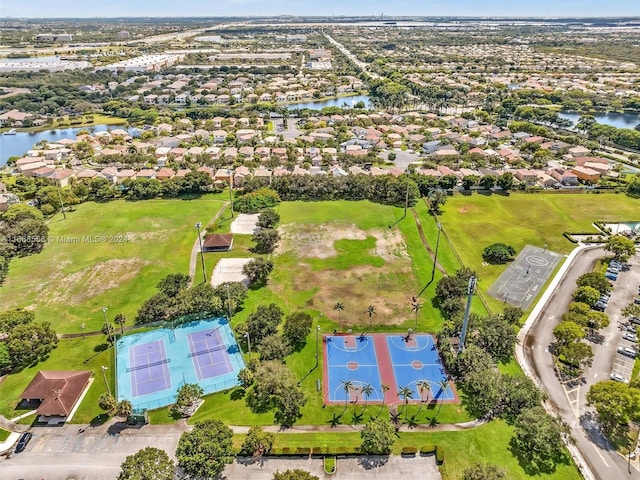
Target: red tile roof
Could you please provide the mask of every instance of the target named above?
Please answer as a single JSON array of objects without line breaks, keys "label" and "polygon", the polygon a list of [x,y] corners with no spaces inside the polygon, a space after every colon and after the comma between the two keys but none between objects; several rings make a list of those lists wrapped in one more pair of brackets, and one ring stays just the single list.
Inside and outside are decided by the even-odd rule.
[{"label": "red tile roof", "polygon": [[37,414],[51,416],[68,416],[85,388],[89,379],[92,375],[92,371],[39,371],[31,382],[21,395],[21,399],[36,399],[41,400],[41,404],[37,410]]}]

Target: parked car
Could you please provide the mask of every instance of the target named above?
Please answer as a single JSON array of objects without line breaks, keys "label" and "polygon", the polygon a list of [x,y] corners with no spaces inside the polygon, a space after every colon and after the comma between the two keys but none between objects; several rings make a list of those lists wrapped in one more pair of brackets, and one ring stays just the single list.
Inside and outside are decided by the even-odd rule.
[{"label": "parked car", "polygon": [[599,311],[604,312],[608,305],[609,304],[599,301],[593,306],[593,309]]},{"label": "parked car", "polygon": [[627,356],[631,358],[635,358],[637,354],[636,350],[632,348],[628,347],[620,347],[616,350],[621,354]]},{"label": "parked car", "polygon": [[636,333],[638,327],[630,324],[625,326],[625,330],[629,332]]},{"label": "parked car", "polygon": [[610,379],[616,381],[624,383],[628,383],[628,380],[620,375],[618,374],[613,373],[610,375]]},{"label": "parked car", "polygon": [[625,332],[622,337],[626,340],[633,342],[637,342],[638,338],[634,333],[629,332]]},{"label": "parked car", "polygon": [[605,277],[610,280],[613,281],[617,281],[617,275],[613,274],[614,273],[607,272],[606,274],[605,272]]},{"label": "parked car", "polygon": [[23,451],[26,447],[32,437],[32,433],[28,432],[24,432],[26,433],[23,433],[18,442],[15,449],[15,453],[19,453]]},{"label": "parked car", "polygon": [[620,269],[616,267],[609,267],[607,270],[608,273],[612,273],[617,275],[618,274],[620,273]]},{"label": "parked car", "polygon": [[629,318],[629,321],[634,324],[639,325],[640,325],[640,317],[635,317],[633,316]]},{"label": "parked car", "polygon": [[635,305],[636,304],[640,304],[640,297],[636,297],[634,300]]}]

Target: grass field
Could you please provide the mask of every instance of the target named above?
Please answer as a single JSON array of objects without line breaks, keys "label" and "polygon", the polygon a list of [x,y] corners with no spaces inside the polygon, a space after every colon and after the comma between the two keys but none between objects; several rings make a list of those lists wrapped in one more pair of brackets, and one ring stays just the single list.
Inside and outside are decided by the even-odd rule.
[{"label": "grass field", "polygon": [[8,431],[0,428],[0,442],[2,442],[6,440],[9,436],[11,432]]},{"label": "grass field", "polygon": [[103,324],[102,307],[107,305],[110,319],[117,313],[124,313],[131,324],[141,303],[155,293],[155,284],[168,273],[188,273],[190,253],[197,235],[194,225],[196,221],[208,222],[223,205],[223,196],[208,195],[194,200],[150,200],[142,202],[128,202],[121,200],[105,203],[86,203],[69,213],[65,221],[58,215],[49,224],[49,242],[40,254],[12,260],[7,280],[0,290],[0,303],[3,309],[18,307],[30,307],[36,309],[36,320],[50,322],[58,333],[79,333],[83,323],[86,331],[98,331]]},{"label": "grass field", "polygon": [[[507,243],[519,251],[528,244],[540,247],[546,245],[549,250],[567,255],[576,246],[563,237],[563,232],[583,232],[596,231],[592,223],[599,220],[613,221],[640,218],[640,202],[624,195],[608,194],[587,194],[577,195],[513,193],[509,196],[497,195],[455,195],[448,199],[439,220],[465,265],[476,271],[479,277],[479,288],[485,293],[506,267],[502,265],[483,265],[482,252],[485,247],[497,242]],[[485,295],[490,306],[497,310],[501,310],[502,302]],[[424,222],[435,222],[432,217],[425,217]]]}]

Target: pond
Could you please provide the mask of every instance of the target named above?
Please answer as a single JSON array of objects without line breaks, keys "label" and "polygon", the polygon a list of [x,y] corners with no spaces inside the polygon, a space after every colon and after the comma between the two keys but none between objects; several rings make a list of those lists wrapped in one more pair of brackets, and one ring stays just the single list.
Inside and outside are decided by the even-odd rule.
[{"label": "pond", "polygon": [[288,110],[308,108],[309,109],[320,110],[326,107],[333,107],[350,108],[360,101],[364,102],[366,108],[370,108],[371,104],[369,95],[356,95],[355,96],[343,97],[325,100],[291,104],[287,105]]},{"label": "pond", "polygon": [[[96,131],[104,131],[108,128],[114,129],[123,127],[115,125],[93,125],[83,127],[69,128],[43,131],[39,132],[19,132],[13,135],[0,135],[0,167],[4,166],[9,158],[13,156],[22,156],[37,143],[43,140],[52,143],[66,138],[75,139],[79,131],[83,130]],[[136,131],[136,129],[131,128],[127,130],[133,135]]]},{"label": "pond", "polygon": [[[623,128],[632,129],[640,123],[640,115],[627,113],[601,112],[593,113],[596,122],[600,124],[613,126],[617,128]],[[581,114],[576,112],[560,112],[558,116],[572,121],[574,125],[579,121]]]}]

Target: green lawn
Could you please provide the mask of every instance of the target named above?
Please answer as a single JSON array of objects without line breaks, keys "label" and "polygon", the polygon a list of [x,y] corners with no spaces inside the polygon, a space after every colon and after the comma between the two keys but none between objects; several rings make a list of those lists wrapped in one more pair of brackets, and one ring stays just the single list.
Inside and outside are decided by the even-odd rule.
[{"label": "green lawn", "polygon": [[2,442],[6,440],[9,436],[11,432],[8,431],[0,428],[0,442]]},{"label": "green lawn", "polygon": [[[509,442],[513,434],[513,428],[502,421],[494,421],[488,424],[469,430],[453,432],[431,432],[401,433],[393,448],[393,454],[400,454],[402,448],[409,445],[418,448],[424,445],[434,444],[445,450],[445,462],[440,468],[444,480],[460,480],[465,468],[476,462],[483,462],[496,464],[506,469],[510,480],[514,480],[530,478],[512,455],[509,448]],[[315,433],[276,434],[275,448],[288,447],[352,447],[361,444],[360,433],[348,433],[319,432]],[[559,464],[555,473],[538,475],[538,480],[578,480],[582,478],[572,464]],[[240,445],[244,436],[234,435],[234,444]]]},{"label": "green lawn", "polygon": [[[456,195],[449,197],[439,220],[465,264],[478,273],[480,291],[486,292],[507,266],[501,265],[483,265],[482,252],[485,247],[496,242],[507,243],[519,251],[528,244],[540,247],[546,245],[549,250],[567,255],[575,246],[564,237],[562,232],[596,231],[592,223],[599,220],[612,221],[640,218],[640,202],[627,196],[614,194],[532,194],[514,193],[508,196],[498,195]],[[486,295],[489,305],[499,312],[503,303]],[[431,217],[425,217],[424,222],[435,222]]]},{"label": "green lawn", "polygon": [[[49,242],[40,254],[13,260],[7,280],[0,290],[0,303],[3,309],[29,306],[35,308],[37,321],[50,321],[58,333],[79,333],[83,323],[86,331],[98,331],[103,324],[102,307],[107,305],[109,318],[123,312],[131,324],[141,303],[155,293],[155,284],[170,272],[188,273],[190,253],[197,235],[194,226],[196,221],[208,222],[222,206],[223,195],[208,195],[194,200],[151,200],[140,202],[115,201],[107,203],[85,203],[69,214],[65,220],[58,216],[49,223]],[[109,236],[122,236],[111,242]]]}]

